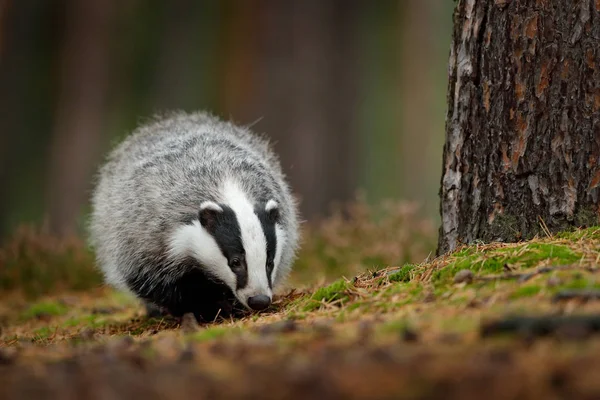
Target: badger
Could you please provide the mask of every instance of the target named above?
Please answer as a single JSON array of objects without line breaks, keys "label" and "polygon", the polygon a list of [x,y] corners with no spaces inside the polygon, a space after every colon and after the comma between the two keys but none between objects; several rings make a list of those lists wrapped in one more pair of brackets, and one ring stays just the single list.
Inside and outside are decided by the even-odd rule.
[{"label": "badger", "polygon": [[139,127],[112,150],[98,172],[91,200],[92,209],[89,224],[89,241],[96,254],[97,263],[109,285],[132,293],[144,302],[149,313],[160,311],[178,317],[192,312],[198,320],[208,321],[220,316],[229,316],[241,311],[264,310],[271,305],[274,291],[282,285],[289,273],[296,254],[299,236],[297,206],[278,160],[267,139],[251,132],[249,128],[224,121],[207,112],[175,112],[156,116]]}]

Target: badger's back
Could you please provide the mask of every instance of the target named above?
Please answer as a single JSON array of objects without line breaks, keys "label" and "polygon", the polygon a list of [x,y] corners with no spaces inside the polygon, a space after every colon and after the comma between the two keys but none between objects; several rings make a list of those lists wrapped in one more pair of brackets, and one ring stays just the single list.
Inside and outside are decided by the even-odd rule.
[{"label": "badger's back", "polygon": [[129,289],[127,281],[133,277],[143,277],[143,285],[152,285],[153,281],[176,279],[177,267],[165,262],[169,237],[178,226],[197,218],[200,205],[206,201],[220,201],[225,183],[235,181],[251,201],[264,202],[274,198],[280,206],[281,224],[285,232],[287,242],[282,250],[277,283],[285,278],[293,260],[298,238],[298,225],[295,204],[278,162],[267,141],[244,128],[225,122],[205,113],[177,113],[157,118],[139,128],[111,152],[105,165],[101,168],[92,200],[93,209],[90,224],[90,241],[96,252],[98,263],[108,282],[123,289]]}]

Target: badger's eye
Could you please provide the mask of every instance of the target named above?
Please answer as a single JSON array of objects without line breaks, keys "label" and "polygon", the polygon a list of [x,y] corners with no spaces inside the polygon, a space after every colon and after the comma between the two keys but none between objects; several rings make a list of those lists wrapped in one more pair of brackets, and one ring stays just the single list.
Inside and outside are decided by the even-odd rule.
[{"label": "badger's eye", "polygon": [[240,268],[242,265],[242,260],[238,257],[233,257],[230,262],[230,267],[233,268]]}]

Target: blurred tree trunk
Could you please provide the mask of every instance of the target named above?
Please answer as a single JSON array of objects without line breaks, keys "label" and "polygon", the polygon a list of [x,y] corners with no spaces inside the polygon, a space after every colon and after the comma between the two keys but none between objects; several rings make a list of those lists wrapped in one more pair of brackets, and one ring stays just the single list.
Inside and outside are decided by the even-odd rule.
[{"label": "blurred tree trunk", "polygon": [[221,97],[219,100],[220,108],[237,121],[243,121],[247,124],[260,120],[260,101],[256,101],[256,96],[263,95],[258,80],[260,78],[258,68],[262,66],[261,61],[265,61],[258,47],[264,24],[259,23],[262,8],[270,4],[260,0],[248,0],[244,1],[230,0],[222,0],[221,4],[225,10],[223,18],[223,26],[221,47],[229,50],[223,54],[220,80],[222,89],[220,93]]},{"label": "blurred tree trunk", "polygon": [[402,3],[401,12],[402,21],[400,65],[400,87],[401,99],[398,111],[401,116],[400,131],[400,147],[398,154],[403,154],[400,161],[402,180],[402,198],[414,200],[424,203],[431,198],[429,182],[439,177],[439,164],[433,162],[428,156],[431,152],[429,144],[432,139],[436,121],[431,115],[433,106],[432,101],[435,97],[436,83],[433,78],[432,67],[435,61],[434,40],[436,30],[433,26],[433,9],[439,5],[439,0],[407,0]]},{"label": "blurred tree trunk", "polygon": [[[6,192],[8,186],[8,161],[9,135],[6,132],[0,133],[0,194],[5,193],[0,196],[0,210],[6,210],[7,197]],[[4,61],[4,57],[5,38],[7,30],[6,28],[5,19],[8,12],[8,0],[0,0],[0,65],[2,65]],[[5,212],[0,212],[0,238],[1,240],[4,224]]]},{"label": "blurred tree trunk", "polygon": [[222,6],[221,2],[200,2],[192,0],[181,0],[172,2],[164,2],[162,14],[163,26],[157,39],[160,57],[155,64],[155,80],[150,99],[158,111],[177,109],[197,110],[198,104],[214,104],[218,88],[215,76],[220,66],[219,61],[220,53],[229,52],[229,48],[221,48],[217,47],[219,36],[218,31],[222,21],[220,13]]},{"label": "blurred tree trunk", "polygon": [[9,0],[0,0],[0,62],[2,61],[2,57],[3,53],[4,45],[5,40],[4,39],[6,34],[5,25],[5,19],[8,12]]},{"label": "blurred tree trunk", "polygon": [[99,159],[99,146],[104,125],[103,121],[109,77],[109,51],[113,1],[91,0],[87,1],[69,0],[66,4],[66,24],[64,45],[60,70],[58,107],[56,114],[54,134],[51,149],[47,191],[48,217],[49,228],[54,234],[67,235],[75,232],[82,208],[87,198],[92,169]]},{"label": "blurred tree trunk", "polygon": [[309,0],[301,2],[281,1],[270,1],[261,3],[261,35],[259,39],[260,64],[255,68],[259,72],[256,99],[256,109],[259,116],[264,118],[256,124],[256,130],[268,133],[274,140],[284,168],[296,193],[300,195],[302,214],[308,218],[324,215],[332,202],[346,200],[352,196],[356,185],[356,154],[357,56],[355,52],[357,21],[360,9],[358,1],[330,1]]},{"label": "blurred tree trunk", "polygon": [[575,226],[587,226],[598,223],[598,203],[600,173],[600,0],[581,0],[573,2],[528,0],[503,1],[493,0],[460,0],[455,9],[453,41],[449,65],[448,109],[441,189],[441,225],[438,253],[443,253],[477,239],[488,241],[514,241],[531,237],[545,230],[552,232]]}]

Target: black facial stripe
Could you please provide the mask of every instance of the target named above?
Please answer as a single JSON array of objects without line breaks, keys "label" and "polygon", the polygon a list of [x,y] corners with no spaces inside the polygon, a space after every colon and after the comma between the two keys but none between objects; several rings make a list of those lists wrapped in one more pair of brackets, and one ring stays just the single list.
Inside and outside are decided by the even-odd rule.
[{"label": "black facial stripe", "polygon": [[245,254],[242,241],[241,230],[234,211],[228,206],[220,204],[223,212],[217,213],[216,220],[212,225],[210,231],[221,251],[230,264],[235,257],[241,260],[241,267],[232,269],[236,276],[236,285],[238,290],[244,288],[247,284],[248,278],[246,261],[244,255]]},{"label": "black facial stripe", "polygon": [[272,289],[272,278],[273,266],[276,250],[277,240],[276,236],[275,223],[270,220],[268,212],[264,210],[264,205],[257,207],[255,212],[258,217],[263,229],[266,238],[267,250],[267,264],[265,267],[267,270],[267,274],[269,285]]}]

